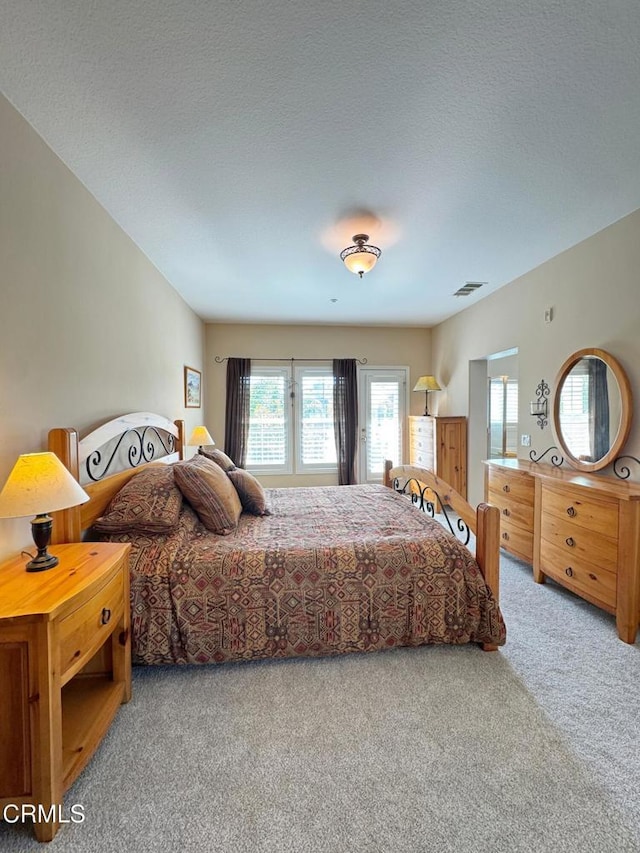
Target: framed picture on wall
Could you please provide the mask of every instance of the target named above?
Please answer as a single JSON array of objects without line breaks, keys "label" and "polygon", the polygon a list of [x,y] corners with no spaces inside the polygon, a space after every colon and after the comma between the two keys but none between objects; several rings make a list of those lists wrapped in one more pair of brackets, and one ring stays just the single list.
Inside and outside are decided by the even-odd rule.
[{"label": "framed picture on wall", "polygon": [[201,372],[189,366],[184,366],[184,384],[185,408],[201,408]]}]

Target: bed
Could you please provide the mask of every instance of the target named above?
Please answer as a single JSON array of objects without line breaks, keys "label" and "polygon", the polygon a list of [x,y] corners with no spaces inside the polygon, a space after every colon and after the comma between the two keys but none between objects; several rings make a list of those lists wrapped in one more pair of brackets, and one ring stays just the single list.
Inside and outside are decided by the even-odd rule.
[{"label": "bed", "polygon": [[[181,498],[176,524],[165,530],[95,530],[126,486],[135,499],[137,483],[191,473],[203,460],[182,461],[184,425],[151,414],[138,413],[109,422],[79,441],[75,429],[52,429],[48,443],[90,495],[89,503],[57,513],[54,527],[57,542],[78,541],[79,537],[131,543],[132,660],[139,664],[217,663],[300,656],[326,656],[437,643],[476,643],[489,652],[505,643],[506,631],[498,603],[499,517],[497,509],[482,503],[475,511],[460,496],[426,470],[411,466],[385,467],[385,485],[264,489],[269,514],[254,515],[242,510],[235,527],[222,536],[208,530],[192,502]],[[427,486],[455,513],[456,525],[447,530],[430,516]],[[475,555],[453,533],[459,529],[467,541],[475,533]],[[111,474],[113,461],[126,468]]]}]

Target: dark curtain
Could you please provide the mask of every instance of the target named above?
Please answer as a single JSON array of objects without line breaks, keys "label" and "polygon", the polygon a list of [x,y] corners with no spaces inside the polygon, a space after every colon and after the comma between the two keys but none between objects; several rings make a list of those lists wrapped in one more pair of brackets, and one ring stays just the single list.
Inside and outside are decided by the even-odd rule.
[{"label": "dark curtain", "polygon": [[609,425],[610,417],[607,372],[607,364],[599,358],[589,358],[588,362],[589,378],[588,386],[589,398],[589,415],[592,455],[592,461],[597,461],[605,456],[610,449],[609,432]]},{"label": "dark curtain", "polygon": [[339,485],[348,485],[357,483],[355,472],[356,456],[358,441],[358,417],[357,372],[356,359],[333,359],[334,390],[334,426],[338,463]]},{"label": "dark curtain", "polygon": [[234,462],[239,467],[244,467],[246,460],[249,427],[250,421],[250,390],[251,360],[244,358],[229,358],[227,364],[226,388],[225,433],[225,444],[224,451]]}]

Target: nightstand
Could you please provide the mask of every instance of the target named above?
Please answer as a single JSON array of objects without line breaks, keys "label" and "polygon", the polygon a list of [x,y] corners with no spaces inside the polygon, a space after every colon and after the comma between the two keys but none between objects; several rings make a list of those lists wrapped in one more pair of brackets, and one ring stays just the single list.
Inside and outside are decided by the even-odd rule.
[{"label": "nightstand", "polygon": [[43,573],[26,573],[24,556],[17,557],[0,566],[0,810],[12,803],[12,818],[24,804],[41,807],[40,821],[33,824],[39,841],[52,840],[59,827],[63,795],[87,764],[109,727],[120,705],[131,698],[130,614],[128,554],[130,545],[103,543],[82,543],[53,546],[49,551],[59,557],[59,565]]}]

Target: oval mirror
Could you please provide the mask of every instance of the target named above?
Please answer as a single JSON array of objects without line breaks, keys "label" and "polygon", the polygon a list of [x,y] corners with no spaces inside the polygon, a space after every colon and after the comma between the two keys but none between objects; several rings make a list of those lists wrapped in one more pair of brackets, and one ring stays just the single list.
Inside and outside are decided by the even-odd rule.
[{"label": "oval mirror", "polygon": [[609,353],[598,349],[583,349],[570,356],[562,366],[556,379],[553,400],[553,423],[557,442],[570,465],[580,470],[592,471],[604,468],[619,454],[629,434],[632,416],[632,402],[630,385],[624,369]]}]

